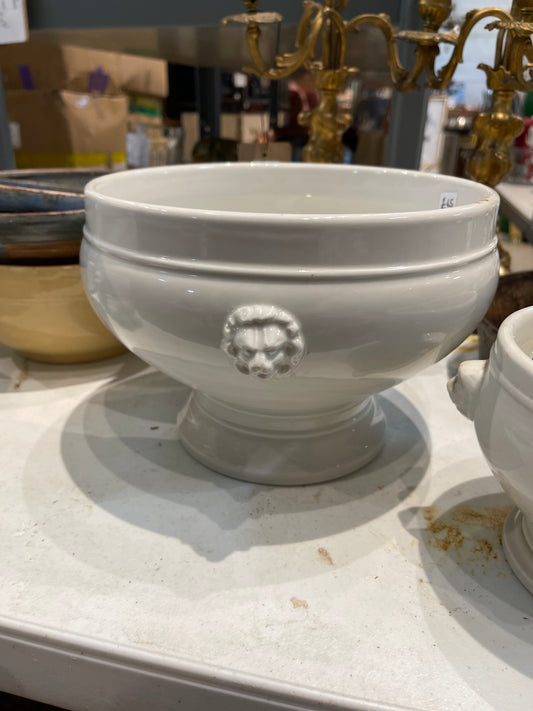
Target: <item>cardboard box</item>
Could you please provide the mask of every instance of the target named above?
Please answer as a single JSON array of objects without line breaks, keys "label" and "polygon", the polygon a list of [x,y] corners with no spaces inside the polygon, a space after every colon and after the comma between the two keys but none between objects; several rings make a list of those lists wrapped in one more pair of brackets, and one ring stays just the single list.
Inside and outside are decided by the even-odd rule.
[{"label": "cardboard box", "polygon": [[118,84],[119,88],[131,94],[164,98],[168,97],[168,66],[165,60],[126,54],[118,54]]},{"label": "cardboard box", "polygon": [[0,46],[0,66],[6,90],[25,89],[63,89],[81,91],[89,91],[89,75],[100,67],[110,78],[110,91],[118,89],[130,93],[165,98],[168,94],[168,81],[167,62],[164,60],[66,45],[30,41],[30,42]]},{"label": "cardboard box", "polygon": [[64,167],[104,167],[116,169],[126,167],[126,141],[128,110],[128,98],[124,95],[98,95],[67,91],[18,90],[6,92],[6,105],[9,121],[16,126],[19,145],[14,145],[17,168]]}]

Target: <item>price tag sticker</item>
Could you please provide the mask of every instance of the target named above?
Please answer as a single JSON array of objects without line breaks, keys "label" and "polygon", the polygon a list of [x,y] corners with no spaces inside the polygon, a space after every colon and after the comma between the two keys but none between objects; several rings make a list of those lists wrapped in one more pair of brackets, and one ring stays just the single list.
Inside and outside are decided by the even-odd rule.
[{"label": "price tag sticker", "polygon": [[26,4],[26,0],[0,0],[0,44],[6,44],[22,42],[28,40],[28,30]]},{"label": "price tag sticker", "polygon": [[455,207],[457,202],[457,192],[443,192],[440,196],[440,200],[439,205],[440,209],[443,209]]}]

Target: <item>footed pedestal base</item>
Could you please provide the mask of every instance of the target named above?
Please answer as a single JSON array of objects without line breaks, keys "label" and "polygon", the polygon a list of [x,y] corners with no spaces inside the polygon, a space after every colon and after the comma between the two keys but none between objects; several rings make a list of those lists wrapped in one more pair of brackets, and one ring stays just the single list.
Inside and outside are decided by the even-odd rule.
[{"label": "footed pedestal base", "polygon": [[514,508],[508,515],[504,524],[503,533],[503,546],[508,561],[515,574],[524,586],[533,594],[533,531],[525,516],[518,508]]},{"label": "footed pedestal base", "polygon": [[196,391],[177,420],[182,443],[192,456],[208,467],[229,476],[251,482],[272,485],[297,485],[318,483],[336,478],[357,470],[376,456],[383,445],[385,422],[382,412],[372,396],[358,405],[310,415],[272,415],[240,410]]}]

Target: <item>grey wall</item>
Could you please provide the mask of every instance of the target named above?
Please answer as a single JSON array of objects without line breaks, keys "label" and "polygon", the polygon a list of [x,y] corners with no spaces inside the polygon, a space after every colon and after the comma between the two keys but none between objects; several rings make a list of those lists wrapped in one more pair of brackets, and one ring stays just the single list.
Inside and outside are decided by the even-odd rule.
[{"label": "grey wall", "polygon": [[[245,8],[244,3],[239,0],[199,0],[191,2],[186,0],[94,0],[85,3],[80,0],[27,0],[28,16],[30,29],[50,29],[182,25],[216,25],[223,16],[242,12]],[[347,17],[365,12],[387,12],[395,22],[399,16],[400,0],[352,0],[345,13]],[[274,10],[282,14],[286,22],[295,23],[301,15],[302,5],[298,0],[262,0],[259,5],[261,11]]]}]

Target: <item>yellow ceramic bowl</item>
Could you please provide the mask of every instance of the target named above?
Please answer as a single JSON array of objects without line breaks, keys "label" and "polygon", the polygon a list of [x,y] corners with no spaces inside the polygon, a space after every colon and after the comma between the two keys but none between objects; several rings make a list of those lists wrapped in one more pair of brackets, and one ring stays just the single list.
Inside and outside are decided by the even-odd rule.
[{"label": "yellow ceramic bowl", "polygon": [[49,363],[76,363],[94,361],[122,353],[125,349],[99,320],[85,296],[78,264],[43,266],[0,265],[0,342],[14,349],[26,358]]}]

